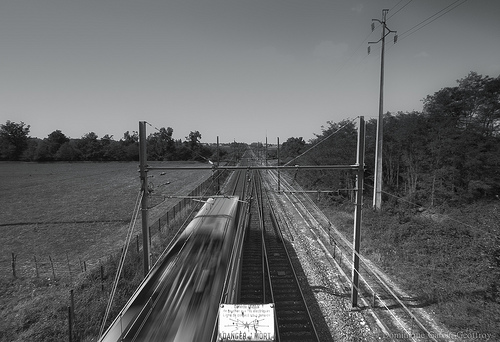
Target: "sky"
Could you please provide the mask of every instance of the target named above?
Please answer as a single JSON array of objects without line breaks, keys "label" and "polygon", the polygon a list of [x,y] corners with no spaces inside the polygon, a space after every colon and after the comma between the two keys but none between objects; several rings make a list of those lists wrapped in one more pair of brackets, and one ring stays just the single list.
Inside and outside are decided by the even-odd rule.
[{"label": "sky", "polygon": [[379,24],[371,31],[372,18],[382,20],[382,9],[388,9],[387,26],[398,33],[398,41],[394,45],[392,33],[387,38],[385,52],[384,112],[421,111],[423,98],[445,87],[457,85],[456,81],[474,71],[484,76],[499,77],[500,71],[500,1],[493,0],[157,0],[1,0],[0,12],[0,124],[8,120],[29,125],[31,137],[45,138],[53,131],[60,130],[69,138],[78,138],[92,131],[100,137],[108,134],[118,141],[126,131],[138,131],[139,121],[148,121],[147,133],[154,133],[158,127],[172,127],[174,139],[184,139],[192,131],[200,131],[203,142],[253,142],[282,142],[291,137],[315,138],[328,123],[364,116],[367,120],[378,116],[381,55],[381,43],[371,44],[371,54],[367,53],[368,42],[380,40],[382,30]]}]

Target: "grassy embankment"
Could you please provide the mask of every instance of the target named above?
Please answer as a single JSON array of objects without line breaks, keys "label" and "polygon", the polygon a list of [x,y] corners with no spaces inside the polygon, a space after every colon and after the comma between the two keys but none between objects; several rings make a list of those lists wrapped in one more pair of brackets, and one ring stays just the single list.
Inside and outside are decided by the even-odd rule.
[{"label": "grassy embankment", "polygon": [[[440,212],[400,210],[389,208],[378,214],[366,205],[363,214],[361,253],[383,268],[404,289],[410,293],[425,307],[429,309],[453,332],[460,334],[468,333],[493,334],[495,340],[500,340],[500,236],[500,201],[486,201],[444,210]],[[334,205],[322,203],[325,212],[341,231],[352,241],[353,220],[352,215],[352,205]]]},{"label": "grassy embankment", "polygon": [[[0,341],[68,341],[68,312],[70,289],[74,290],[75,310],[74,341],[91,341],[97,334],[106,305],[120,253],[140,186],[136,163],[0,163],[0,190],[2,194],[0,204],[3,209],[0,213],[0,241],[2,245],[0,256]],[[150,180],[155,188],[151,198],[152,208],[150,212],[152,219],[171,208],[176,200],[163,200],[166,195],[186,194],[211,174],[211,171],[197,171],[169,172],[165,175],[150,172]],[[142,279],[141,254],[131,247],[110,319],[115,316]],[[160,232],[160,238],[153,240],[153,253],[157,256],[166,245],[176,227]],[[14,278],[11,265],[12,253],[16,255],[16,278]],[[39,277],[36,276],[34,257],[38,259]],[[54,261],[55,273],[48,261],[49,256]],[[134,234],[140,234],[140,219]],[[83,261],[88,270],[83,273]],[[104,272],[101,279],[101,264]]]}]

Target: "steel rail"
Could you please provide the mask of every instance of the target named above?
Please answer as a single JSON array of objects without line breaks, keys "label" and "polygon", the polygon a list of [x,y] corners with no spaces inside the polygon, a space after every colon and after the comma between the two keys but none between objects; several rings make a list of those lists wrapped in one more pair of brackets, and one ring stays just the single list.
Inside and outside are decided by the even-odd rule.
[{"label": "steel rail", "polygon": [[[222,293],[223,293],[221,303],[228,304],[237,303],[239,294],[239,284],[241,276],[241,269],[242,251],[245,229],[248,222],[248,208],[241,207],[239,210],[239,217],[236,226],[236,234],[233,249],[230,258],[228,270],[226,275],[226,279]],[[231,192],[234,196],[240,183],[241,172],[232,176],[236,177],[235,185]],[[247,194],[247,187],[244,182],[240,195],[243,199]],[[242,202],[248,205],[248,202],[239,200]]]},{"label": "steel rail", "polygon": [[[356,254],[360,257],[360,261],[366,266],[365,270],[374,277],[375,277],[382,289],[398,303],[403,311],[408,315],[411,320],[411,323],[415,323],[428,337],[432,341],[437,342],[437,340],[431,332],[427,329],[416,315],[404,304],[386,281],[382,279],[380,275],[375,271],[371,269],[372,267],[364,256],[354,251],[352,244],[344,236],[341,232],[334,228],[333,231],[342,241],[346,246],[349,251]],[[317,226],[320,227],[323,234],[327,234],[325,227],[321,224],[311,212],[304,204],[304,202],[296,196],[297,193],[301,193],[303,191],[295,191],[294,187],[285,180],[284,184],[288,187],[289,191],[302,206],[304,212],[317,223]],[[378,294],[374,295],[379,299],[379,301],[394,318],[397,323],[410,337],[412,334],[408,332],[398,317],[395,316],[384,303],[385,302]],[[310,197],[305,196],[308,202],[310,202],[324,217],[331,227],[333,227],[332,223],[329,220],[315,204]],[[360,275],[362,282],[367,287],[375,294],[368,281]],[[352,265],[352,261],[346,257],[346,262]],[[272,174],[272,178],[276,179],[276,175]],[[415,341],[411,336],[410,340]],[[336,245],[340,248],[340,244]],[[298,208],[295,209],[299,212]]]},{"label": "steel rail", "polygon": [[[256,177],[261,179],[258,179],[254,188],[257,208],[257,210],[259,217],[259,223],[261,232],[262,244],[262,250],[263,266],[264,264],[263,271],[264,275],[263,278],[263,282],[265,282],[265,273],[267,273],[267,277],[269,284],[269,289],[271,297],[271,302],[275,304],[276,302],[274,297],[273,284],[269,263],[268,253],[267,252],[265,235],[264,216],[262,204],[263,200],[262,195],[262,180],[258,172]],[[281,340],[278,321],[277,313],[276,310],[274,315],[275,331],[275,338],[276,342],[280,342]],[[265,298],[265,286],[263,286],[263,295]],[[260,184],[260,186],[256,184]]]},{"label": "steel rail", "polygon": [[[294,267],[291,256],[285,243],[283,242],[284,251],[285,251],[287,258],[290,263],[292,272],[296,282],[298,284],[298,288],[300,296],[305,304],[305,310],[310,321],[314,336],[315,336],[317,341],[320,341],[318,333],[316,328],[314,324],[314,320],[313,319],[303,292],[301,287],[300,282]],[[275,211],[271,205],[269,205],[270,216],[272,223],[278,234],[281,241],[285,240],[280,226],[276,218]],[[271,203],[268,192],[264,192],[265,196],[267,199],[268,203]],[[262,177],[261,178],[261,182],[263,182]]]}]

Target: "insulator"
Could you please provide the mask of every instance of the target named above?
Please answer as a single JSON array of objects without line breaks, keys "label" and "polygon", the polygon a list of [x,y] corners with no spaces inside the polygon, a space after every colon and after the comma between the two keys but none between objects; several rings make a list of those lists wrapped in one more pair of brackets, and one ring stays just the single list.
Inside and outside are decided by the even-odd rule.
[{"label": "insulator", "polygon": [[394,37],[394,43],[396,43],[398,39],[398,35],[396,34]]},{"label": "insulator", "polygon": [[375,25],[372,21],[371,25],[371,29],[372,31],[373,32],[375,28]]},{"label": "insulator", "polygon": [[368,46],[368,54],[370,54],[371,50],[371,48],[372,47]]}]

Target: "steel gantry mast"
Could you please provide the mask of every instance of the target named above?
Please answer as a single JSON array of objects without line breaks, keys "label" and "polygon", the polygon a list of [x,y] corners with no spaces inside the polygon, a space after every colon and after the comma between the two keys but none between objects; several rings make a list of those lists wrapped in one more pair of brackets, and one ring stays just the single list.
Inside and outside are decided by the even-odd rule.
[{"label": "steel gantry mast", "polygon": [[[220,166],[218,161],[210,166],[204,167],[200,167],[188,166],[184,167],[174,166],[151,166],[147,165],[146,131],[145,126],[146,122],[142,120],[139,124],[140,158],[140,172],[142,195],[142,221],[143,241],[144,263],[144,272],[145,276],[149,272],[150,266],[150,254],[148,221],[147,198],[148,194],[147,171],[152,170],[202,170],[206,169],[215,170],[277,170],[278,174],[282,170],[316,170],[320,169],[341,170],[350,170],[357,171],[356,192],[356,204],[354,221],[352,287],[351,298],[353,307],[357,307],[358,299],[359,277],[359,258],[363,195],[364,173],[365,135],[365,123],[364,118],[362,115],[360,118],[358,133],[358,147],[356,164],[350,165],[298,165],[290,166],[286,165],[280,166],[261,165],[251,166]],[[279,148],[279,137],[278,139],[278,150]],[[280,191],[278,184],[278,192]]]}]

